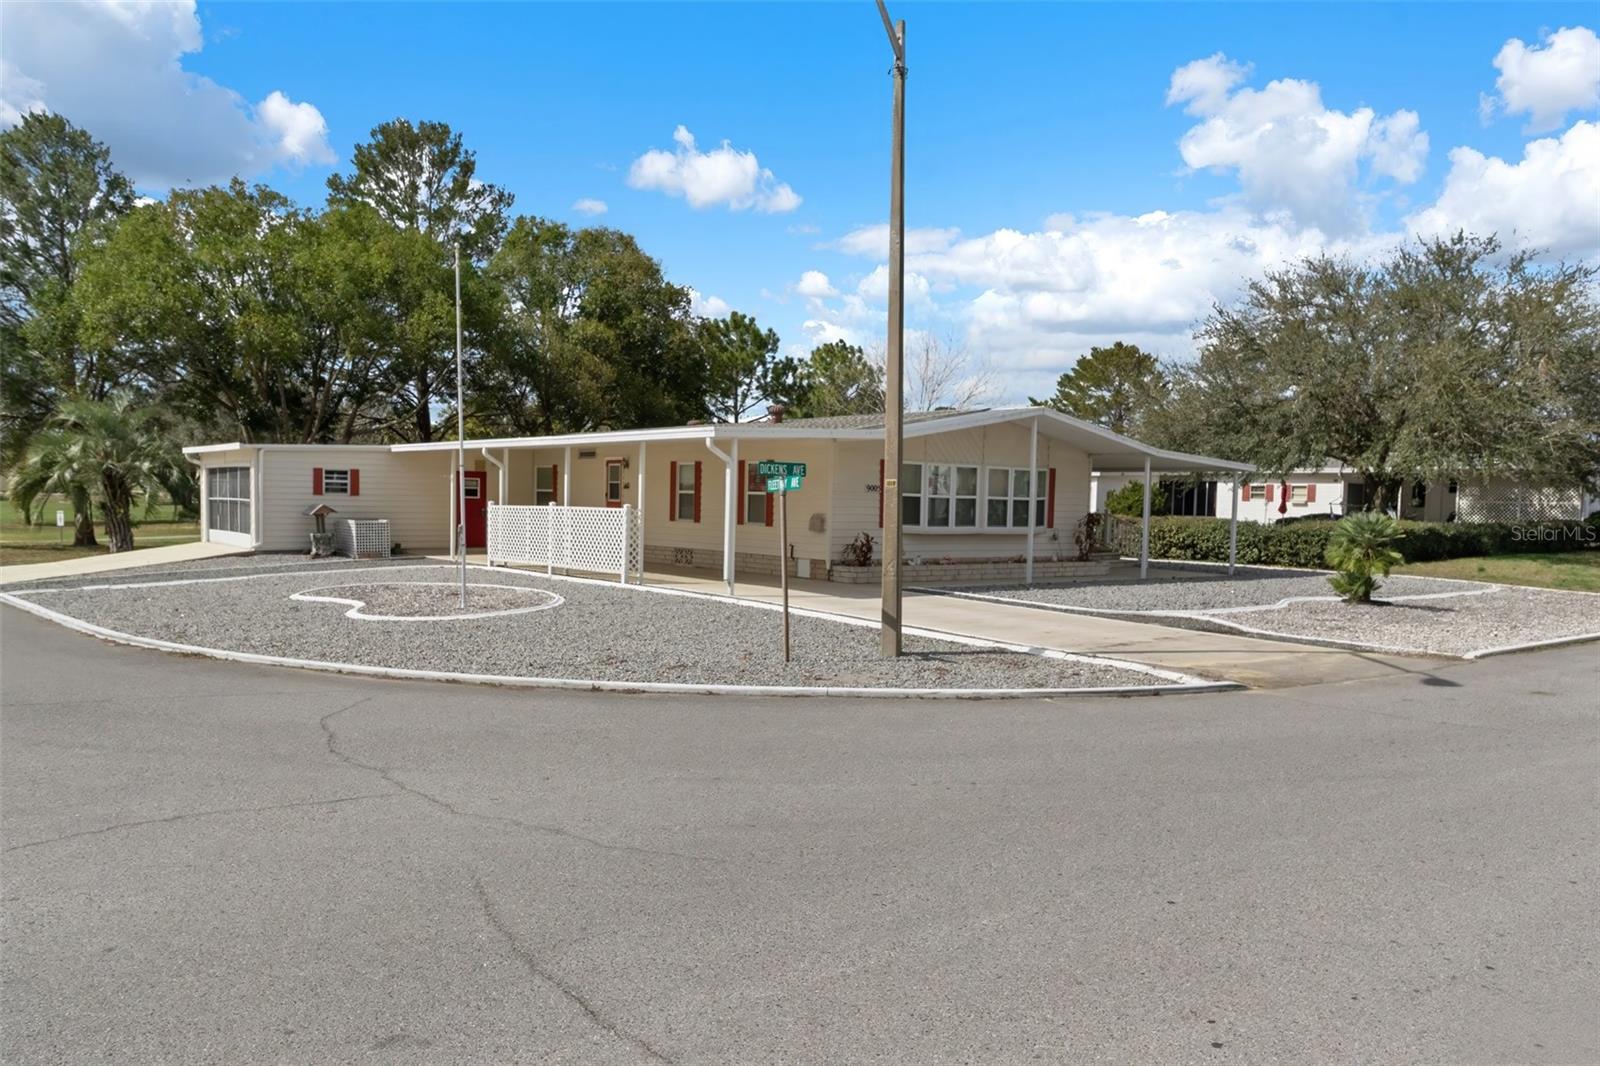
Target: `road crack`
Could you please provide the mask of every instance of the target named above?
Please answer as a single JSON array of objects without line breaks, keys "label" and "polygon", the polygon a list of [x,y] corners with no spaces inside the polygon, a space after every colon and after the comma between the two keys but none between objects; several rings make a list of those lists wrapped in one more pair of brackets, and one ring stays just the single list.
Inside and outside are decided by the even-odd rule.
[{"label": "road crack", "polygon": [[488,924],[499,934],[515,957],[532,976],[553,988],[574,1005],[593,1023],[617,1039],[633,1045],[653,1062],[669,1063],[673,1061],[643,1038],[622,1028],[599,1010],[582,992],[542,965],[534,955],[505,923],[497,912],[480,876],[474,873],[472,879],[473,889]]},{"label": "road crack", "polygon": [[600,850],[675,858],[696,862],[721,862],[715,857],[604,841],[557,825],[534,822],[510,816],[481,813],[462,808],[434,794],[410,784],[396,776],[392,767],[366,761],[341,747],[338,735],[332,726],[332,719],[375,698],[368,697],[324,715],[319,721],[328,753],[347,765],[376,774],[385,782],[453,816],[483,823],[519,829],[525,832],[554,836],[585,844]]},{"label": "road crack", "polygon": [[397,795],[392,791],[322,799],[295,801],[268,805],[221,808],[179,813],[162,817],[120,822],[90,830],[79,831],[39,840],[8,846],[0,850],[6,853],[67,841],[78,838],[98,835],[145,826],[170,824],[193,819],[238,814],[251,814],[293,809],[336,805],[370,799],[385,798]]}]

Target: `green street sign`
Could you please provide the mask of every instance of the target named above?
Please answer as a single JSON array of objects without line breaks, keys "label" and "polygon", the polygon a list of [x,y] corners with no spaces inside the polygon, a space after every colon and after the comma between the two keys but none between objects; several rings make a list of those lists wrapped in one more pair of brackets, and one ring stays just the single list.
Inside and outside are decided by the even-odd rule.
[{"label": "green street sign", "polygon": [[[770,478],[779,477],[804,478],[807,473],[807,464],[802,462],[759,461],[756,465],[758,476]],[[798,488],[798,484],[790,487]]]},{"label": "green street sign", "polygon": [[802,487],[803,477],[796,475],[785,477],[769,477],[766,481],[766,491],[770,493],[777,493],[792,490],[797,490]]}]

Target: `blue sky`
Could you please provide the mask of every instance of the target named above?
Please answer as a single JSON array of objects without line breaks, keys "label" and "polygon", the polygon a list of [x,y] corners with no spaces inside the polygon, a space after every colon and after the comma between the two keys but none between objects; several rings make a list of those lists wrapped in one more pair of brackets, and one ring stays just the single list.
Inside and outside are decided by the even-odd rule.
[{"label": "blue sky", "polygon": [[[997,373],[996,400],[1036,393],[1090,344],[1126,337],[1181,358],[1196,320],[1260,269],[1320,248],[1371,255],[1410,231],[1499,228],[1572,259],[1600,255],[1600,132],[1595,125],[1600,66],[1593,4],[1395,5],[895,4],[892,12],[909,23],[908,223],[914,230],[912,328],[942,337]],[[873,5],[864,1],[816,5],[218,4],[116,12],[63,4],[6,8],[0,119],[35,105],[56,109],[98,134],[147,191],[244,172],[312,205],[372,126],[396,116],[447,120],[479,155],[479,175],[514,192],[516,211],[627,229],[712,311],[732,306],[778,329],[790,351],[839,335],[870,345],[882,334],[880,251],[862,230],[887,218],[889,52]],[[691,188],[734,162],[757,171],[754,188],[693,207]],[[660,149],[656,178],[641,177],[635,161]],[[693,134],[694,155],[673,140],[678,126]],[[585,198],[606,204],[603,215],[574,209]],[[704,159],[725,140],[739,156]]]}]

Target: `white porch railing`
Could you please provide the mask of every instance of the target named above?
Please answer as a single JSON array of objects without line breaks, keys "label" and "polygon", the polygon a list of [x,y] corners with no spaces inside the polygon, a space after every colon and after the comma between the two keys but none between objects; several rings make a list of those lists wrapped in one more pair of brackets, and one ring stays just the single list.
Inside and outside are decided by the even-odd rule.
[{"label": "white porch railing", "polygon": [[643,561],[643,526],[641,513],[631,505],[614,508],[508,505],[489,503],[488,510],[487,556],[489,564],[544,565],[549,572],[558,569],[617,574],[621,582],[642,581]]}]

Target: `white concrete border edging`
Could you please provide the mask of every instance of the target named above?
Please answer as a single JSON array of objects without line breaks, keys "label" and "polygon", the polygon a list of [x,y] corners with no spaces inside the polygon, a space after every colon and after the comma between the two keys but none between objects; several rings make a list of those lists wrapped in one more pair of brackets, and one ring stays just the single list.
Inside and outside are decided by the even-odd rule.
[{"label": "white concrete border edging", "polygon": [[504,616],[534,613],[562,605],[565,601],[563,597],[549,591],[523,586],[480,584],[474,588],[492,588],[535,593],[547,599],[532,606],[511,608],[475,613],[440,615],[377,615],[363,612],[368,601],[339,597],[313,594],[351,588],[366,588],[374,586],[459,588],[454,582],[391,582],[361,582],[319,587],[290,594],[289,599],[304,602],[343,604],[351,606],[351,610],[344,612],[345,617],[358,620],[413,622],[480,620]]},{"label": "white concrete border edging", "polygon": [[[586,691],[729,695],[976,699],[997,698],[1054,698],[1070,696],[1147,696],[1240,690],[1247,686],[1234,682],[1215,682],[1139,663],[1035,648],[932,631],[907,629],[908,633],[979,647],[990,647],[1063,660],[1110,666],[1158,677],[1169,683],[1160,685],[1059,688],[962,689],[819,686],[777,686],[619,681],[475,674],[299,659],[184,644],[125,633],[78,619],[7,592],[0,592],[0,601],[64,627],[114,643],[228,661],[378,677]],[[254,577],[298,576],[277,571],[266,574],[222,578],[128,583],[33,590],[36,594],[248,580]],[[773,610],[782,609],[775,605],[673,589],[629,586],[632,590],[715,600]],[[796,613],[868,628],[875,623],[796,607]],[[616,583],[583,578],[555,577],[559,580],[598,584],[615,589]],[[505,573],[503,569],[473,566],[473,570]],[[533,574],[536,579],[551,580],[547,575]],[[381,568],[359,568],[361,573]]]}]

